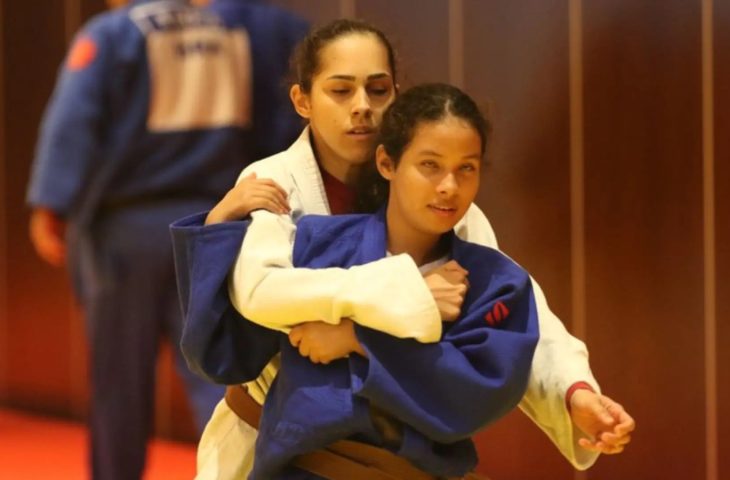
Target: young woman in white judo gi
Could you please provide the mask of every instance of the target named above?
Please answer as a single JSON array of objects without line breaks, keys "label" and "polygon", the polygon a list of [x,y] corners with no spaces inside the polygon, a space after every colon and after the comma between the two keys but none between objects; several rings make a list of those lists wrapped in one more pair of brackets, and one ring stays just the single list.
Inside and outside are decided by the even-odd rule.
[{"label": "young woman in white judo gi", "polygon": [[[383,112],[396,96],[395,64],[391,46],[380,31],[358,22],[343,20],[326,26],[307,37],[300,46],[297,63],[297,82],[290,91],[296,111],[310,124],[289,150],[251,165],[241,175],[238,185],[207,215],[207,224],[240,218],[257,209],[267,209],[277,213],[256,210],[231,276],[230,300],[248,318],[267,327],[285,329],[305,321],[320,320],[336,325],[343,317],[393,335],[428,342],[440,338],[443,319],[455,318],[464,295],[458,293],[465,274],[455,265],[444,266],[436,277],[443,289],[425,282],[410,256],[398,255],[349,269],[306,270],[289,268],[296,220],[304,213],[326,214],[347,212],[347,184],[352,184],[371,149]],[[561,322],[551,312],[537,283],[533,284],[540,315],[540,336],[526,393],[519,406],[542,429],[576,468],[588,468],[600,453],[621,452],[634,422],[619,405],[601,394],[589,368],[584,344],[568,334]],[[209,423],[199,448],[199,478],[240,478],[250,469],[255,431],[235,416],[226,403],[220,403]],[[219,382],[234,383],[237,378],[219,364],[209,369],[205,363],[211,351],[188,314],[188,327],[182,342],[192,369]],[[459,236],[475,243],[496,247],[495,237],[484,215],[473,205],[455,229]],[[226,223],[201,227],[202,217],[179,223],[178,227],[215,244],[220,235],[225,235]],[[256,382],[249,383],[250,395],[261,404],[278,367],[273,362]],[[194,290],[195,276],[188,285],[181,281],[183,297]],[[446,298],[439,298],[438,292],[447,291]]]},{"label": "young woman in white judo gi", "polygon": [[[253,370],[275,351],[281,352],[281,367],[268,394],[261,419],[251,479],[348,479],[366,467],[371,478],[445,478],[462,478],[474,470],[478,458],[470,435],[514,409],[524,393],[538,336],[538,315],[529,274],[499,251],[457,239],[452,228],[470,208],[480,185],[480,167],[487,143],[487,122],[472,99],[455,87],[443,83],[416,86],[399,96],[384,114],[374,166],[384,183],[365,178],[364,196],[372,197],[373,214],[302,217],[298,223],[293,255],[294,267],[326,268],[359,265],[394,254],[407,254],[421,270],[454,259],[469,269],[469,290],[458,319],[445,325],[437,343],[421,343],[411,338],[400,339],[343,319],[338,325],[312,321],[296,327],[287,336],[273,330],[257,333],[262,344],[276,337],[278,345],[249,357]],[[348,457],[329,460],[333,448],[347,439]],[[361,461],[352,461],[354,452],[359,452]]]}]

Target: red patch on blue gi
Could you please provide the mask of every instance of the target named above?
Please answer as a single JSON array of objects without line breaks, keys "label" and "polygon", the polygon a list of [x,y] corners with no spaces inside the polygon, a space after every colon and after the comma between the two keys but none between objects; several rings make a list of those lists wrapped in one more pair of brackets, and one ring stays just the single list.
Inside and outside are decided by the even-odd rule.
[{"label": "red patch on blue gi", "polygon": [[486,314],[485,317],[486,322],[491,326],[496,326],[500,324],[510,314],[509,310],[502,301],[496,302],[491,311]]},{"label": "red patch on blue gi", "polygon": [[84,69],[93,61],[96,56],[97,50],[97,46],[91,38],[85,37],[80,37],[74,44],[68,56],[67,63],[67,69],[74,71]]}]

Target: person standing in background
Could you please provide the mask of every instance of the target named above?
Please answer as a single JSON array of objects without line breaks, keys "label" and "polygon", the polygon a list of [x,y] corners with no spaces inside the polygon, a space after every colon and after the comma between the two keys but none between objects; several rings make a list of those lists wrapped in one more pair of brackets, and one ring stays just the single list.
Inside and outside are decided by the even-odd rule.
[{"label": "person standing in background", "polygon": [[[298,130],[298,118],[272,94],[253,98],[262,82],[281,83],[281,70],[269,67],[274,61],[260,61],[286,50],[286,35],[268,51],[266,43],[279,39],[274,34],[260,41],[243,29],[230,28],[212,11],[195,7],[182,0],[137,0],[93,18],[80,29],[64,62],[40,130],[27,200],[32,209],[29,235],[40,257],[55,266],[68,264],[77,296],[85,311],[90,346],[91,394],[91,471],[94,479],[141,479],[153,417],[156,358],[160,339],[165,334],[175,347],[177,368],[187,389],[197,427],[201,430],[224,391],[189,372],[179,351],[182,322],[167,224],[178,217],[210,208],[231,187],[240,169],[255,159],[285,147],[290,141],[285,132]],[[282,143],[256,135],[259,118],[264,125],[278,124]],[[299,21],[293,35],[305,32]]]}]

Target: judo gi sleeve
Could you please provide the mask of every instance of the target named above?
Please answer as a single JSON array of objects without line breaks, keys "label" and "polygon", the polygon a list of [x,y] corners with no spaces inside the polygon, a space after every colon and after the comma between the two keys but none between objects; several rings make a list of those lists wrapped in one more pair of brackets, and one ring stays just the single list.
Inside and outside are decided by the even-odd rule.
[{"label": "judo gi sleeve", "polygon": [[236,257],[248,222],[229,222],[203,227],[205,213],[184,218],[171,225],[177,281],[184,321],[181,348],[191,370],[202,377],[216,383],[237,384],[255,379],[279,349],[279,333],[262,327],[246,320],[232,307],[228,298],[227,281],[228,272]]},{"label": "judo gi sleeve", "polygon": [[367,354],[367,359],[357,355],[350,356],[353,391],[435,441],[445,443],[452,443],[470,436],[478,430],[504,415],[517,405],[526,388],[535,346],[539,337],[537,311],[528,275],[520,269],[507,267],[485,279],[471,271],[471,295],[476,295],[475,290],[483,292],[471,303],[459,319],[447,329],[442,340],[436,344],[419,344],[410,340],[402,340],[356,325],[356,333]]},{"label": "judo gi sleeve", "polygon": [[100,152],[109,116],[107,110],[107,97],[111,82],[109,77],[114,74],[114,45],[109,33],[99,21],[92,21],[77,35],[61,68],[54,91],[42,121],[28,193],[28,203],[35,206],[44,206],[61,215],[66,215],[73,206],[83,189],[90,173],[100,158]]}]

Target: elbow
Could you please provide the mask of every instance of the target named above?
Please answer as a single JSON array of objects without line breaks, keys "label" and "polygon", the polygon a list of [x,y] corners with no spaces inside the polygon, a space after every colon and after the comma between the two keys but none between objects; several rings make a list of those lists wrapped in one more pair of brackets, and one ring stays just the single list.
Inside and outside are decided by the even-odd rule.
[{"label": "elbow", "polygon": [[[434,328],[426,329],[425,331],[417,333],[414,338],[419,342],[425,344],[432,343],[436,343],[440,341],[442,335],[440,322],[438,328]],[[412,334],[412,331],[407,333]]]},{"label": "elbow", "polygon": [[241,278],[236,281],[230,281],[228,290],[230,302],[237,312],[245,318],[255,323],[259,323],[260,319],[263,314],[263,309],[261,304],[254,300],[254,296],[255,286],[251,285]]}]

